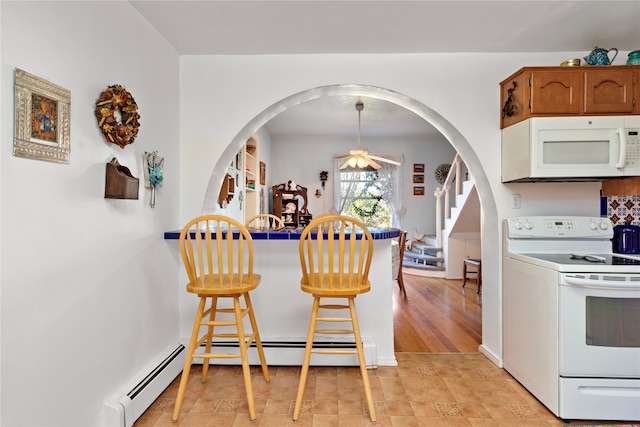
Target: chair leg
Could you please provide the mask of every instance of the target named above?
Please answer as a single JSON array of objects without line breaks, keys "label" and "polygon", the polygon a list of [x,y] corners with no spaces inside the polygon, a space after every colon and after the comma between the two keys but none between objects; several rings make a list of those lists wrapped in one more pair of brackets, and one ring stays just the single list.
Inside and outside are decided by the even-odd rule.
[{"label": "chair leg", "polygon": [[466,262],[463,262],[463,280],[462,287],[464,288],[466,284],[467,276],[467,266]]},{"label": "chair leg", "polygon": [[172,421],[176,422],[179,416],[184,397],[186,387],[189,377],[190,370],[198,338],[200,328],[200,324],[205,310],[206,297],[200,297],[200,301],[189,346],[181,378],[173,414]]},{"label": "chair leg", "polygon": [[398,283],[399,286],[404,295],[406,296],[406,292],[403,280],[402,272],[399,272],[397,279]]},{"label": "chair leg", "polygon": [[266,382],[270,381],[267,362],[265,357],[258,328],[253,309],[250,298],[249,293],[245,293],[244,296],[246,306],[248,310],[248,313],[253,333],[255,337],[256,346],[260,360],[263,374]]},{"label": "chair leg", "polygon": [[368,374],[365,357],[364,356],[362,340],[361,339],[354,297],[348,298],[352,324],[357,350],[363,384],[369,410],[370,418],[373,424],[377,422],[375,412]]},{"label": "chair leg", "polygon": [[248,362],[247,347],[251,344],[247,342],[244,331],[242,309],[240,305],[239,296],[233,297],[235,317],[240,350],[243,373],[248,405],[250,419],[252,422],[256,420],[256,416],[253,392],[251,380],[250,367]]},{"label": "chair leg", "polygon": [[312,310],[308,336],[305,348],[304,360],[302,365],[299,383],[294,409],[293,420],[298,421],[300,413],[302,400],[306,383],[307,376],[309,368],[310,358],[312,350],[318,313],[320,302],[320,298],[315,296]]},{"label": "chair leg", "polygon": [[[205,340],[206,346],[205,353],[209,354],[211,351],[214,328],[213,324],[208,326]],[[211,297],[211,306],[210,310],[209,321],[213,323],[215,321],[218,297]],[[210,359],[208,358],[204,358],[203,361],[201,382],[203,383],[206,382]]]}]

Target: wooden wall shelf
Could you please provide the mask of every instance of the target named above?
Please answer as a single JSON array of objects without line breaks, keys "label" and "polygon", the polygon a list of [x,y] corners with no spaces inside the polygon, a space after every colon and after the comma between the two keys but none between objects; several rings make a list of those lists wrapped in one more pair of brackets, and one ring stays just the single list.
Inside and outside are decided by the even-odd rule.
[{"label": "wooden wall shelf", "polygon": [[133,176],[128,168],[119,164],[118,160],[114,157],[110,162],[106,164],[105,181],[105,198],[120,199],[130,199],[137,200],[139,192],[139,179]]},{"label": "wooden wall shelf", "polygon": [[231,175],[227,173],[224,178],[219,195],[218,199],[218,203],[221,208],[223,208],[233,199],[235,190],[235,179]]}]

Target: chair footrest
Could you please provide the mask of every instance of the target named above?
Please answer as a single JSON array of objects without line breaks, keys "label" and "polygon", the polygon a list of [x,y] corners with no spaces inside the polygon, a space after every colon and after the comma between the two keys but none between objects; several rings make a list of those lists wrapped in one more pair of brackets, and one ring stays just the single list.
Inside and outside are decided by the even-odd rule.
[{"label": "chair footrest", "polygon": [[311,353],[318,354],[333,354],[335,355],[340,354],[344,355],[353,354],[358,354],[357,350],[313,350],[312,348]]},{"label": "chair footrest", "polygon": [[317,317],[317,321],[330,322],[351,322],[351,318],[339,317]]},{"label": "chair footrest", "polygon": [[313,333],[320,334],[352,334],[355,333],[351,330],[341,330],[321,329],[316,329]]},{"label": "chair footrest", "polygon": [[236,322],[234,321],[203,321],[199,323],[202,326],[236,326]]},{"label": "chair footrest", "polygon": [[241,354],[235,354],[213,353],[208,353],[206,354],[194,354],[192,358],[212,359],[224,359],[241,358]]},{"label": "chair footrest", "polygon": [[349,309],[349,306],[347,305],[333,304],[322,304],[318,306],[321,309],[330,309],[334,310],[341,309]]}]

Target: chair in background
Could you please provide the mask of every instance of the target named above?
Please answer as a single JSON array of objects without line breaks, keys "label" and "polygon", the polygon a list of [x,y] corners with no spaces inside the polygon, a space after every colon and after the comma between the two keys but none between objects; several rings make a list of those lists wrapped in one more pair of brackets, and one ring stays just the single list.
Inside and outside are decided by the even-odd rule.
[{"label": "chair in background", "polygon": [[[464,288],[466,284],[468,274],[475,272],[476,276],[477,292],[479,294],[481,289],[482,281],[482,274],[481,259],[474,259],[468,258],[463,261],[463,280],[462,287]],[[471,267],[471,270],[468,269]]]},{"label": "chair in background", "polygon": [[246,220],[245,226],[250,229],[267,230],[275,230],[279,229],[284,228],[284,224],[283,220],[279,217],[275,215],[271,214],[259,214],[252,217],[247,221]]},{"label": "chair in background", "polygon": [[403,275],[402,271],[403,265],[403,260],[406,244],[406,240],[407,232],[401,230],[398,239],[398,246],[399,256],[398,271],[396,277],[399,286],[404,295],[406,296],[406,292],[403,280]]},{"label": "chair in background", "polygon": [[[314,301],[294,410],[293,419],[298,421],[308,373],[311,354],[357,354],[368,408],[371,421],[375,423],[376,419],[355,305],[355,297],[370,290],[368,275],[373,254],[373,240],[370,232],[363,223],[353,218],[336,215],[324,215],[313,220],[302,232],[299,243],[299,252],[302,271],[301,290],[314,296]],[[353,334],[357,350],[335,350],[314,348],[314,341],[316,334]],[[343,323],[351,322],[351,329],[338,329],[329,327],[331,322]],[[334,302],[321,304],[321,300],[338,298],[347,299],[348,305],[341,305]],[[338,310],[348,310],[348,317],[339,317],[334,313]],[[322,322],[322,327],[317,327],[317,322]],[[326,316],[326,310],[331,310]],[[321,309],[323,316],[319,316]]]},{"label": "chair in background", "polygon": [[[189,281],[186,287],[187,292],[197,294],[200,301],[181,379],[172,420],[178,420],[193,358],[203,358],[202,382],[206,381],[210,359],[241,358],[250,419],[254,422],[256,415],[247,351],[255,340],[265,380],[269,382],[269,374],[249,294],[260,282],[261,276],[253,273],[253,244],[251,236],[245,227],[237,221],[229,217],[217,215],[205,215],[193,219],[184,226],[179,239],[180,250]],[[240,354],[212,353],[212,338],[238,338]],[[249,319],[252,331],[245,331],[243,321],[246,315]],[[233,304],[223,304],[224,299],[231,299]],[[205,349],[200,353],[195,353],[204,343]],[[242,307],[240,298],[244,298],[245,308]],[[205,329],[204,334],[200,336],[201,327]]]}]

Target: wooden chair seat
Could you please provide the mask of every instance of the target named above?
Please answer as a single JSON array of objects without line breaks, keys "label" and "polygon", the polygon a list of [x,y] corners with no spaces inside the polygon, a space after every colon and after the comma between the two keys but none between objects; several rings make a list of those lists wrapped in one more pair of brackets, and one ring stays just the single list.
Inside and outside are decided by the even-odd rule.
[{"label": "wooden chair seat", "polygon": [[[257,287],[262,276],[253,273],[253,245],[251,235],[242,224],[231,218],[218,215],[206,215],[193,219],[184,226],[179,239],[180,249],[189,281],[186,287],[187,292],[197,295],[200,299],[183,371],[180,382],[172,419],[175,423],[179,417],[192,363],[194,358],[202,358],[203,362],[201,382],[205,383],[209,365],[211,359],[222,359],[237,358],[241,359],[250,420],[256,421],[256,415],[251,376],[247,351],[255,341],[265,381],[269,381],[269,374],[249,293]],[[238,340],[239,354],[213,353],[214,338],[222,338],[226,343],[230,337]],[[233,300],[231,307],[218,304],[226,298]],[[243,322],[245,317],[249,318],[251,330],[246,330]],[[196,354],[203,346],[204,350]],[[200,335],[202,328],[204,333]]]},{"label": "wooden chair seat", "polygon": [[[187,284],[186,289],[188,292],[204,296],[232,296],[241,293],[245,293],[256,289],[261,280],[261,275],[257,274],[247,275],[240,277],[234,274],[230,277],[225,275],[222,276],[218,275],[206,276],[203,278],[198,278],[198,282]],[[207,283],[216,283],[215,287],[207,285]]]},{"label": "wooden chair seat", "polygon": [[[328,273],[314,273],[302,278],[300,284],[302,290],[313,295],[328,297],[338,297],[361,294],[370,291],[370,284],[368,280],[363,280],[356,275],[347,275],[336,273],[326,274]],[[339,283],[342,279],[343,283]]]}]

